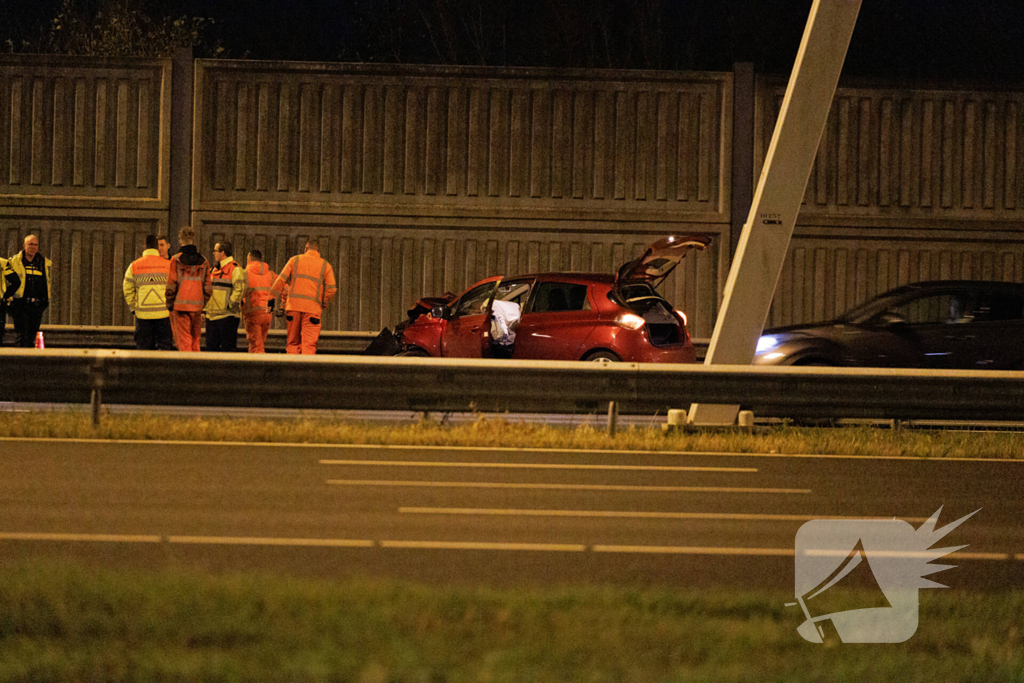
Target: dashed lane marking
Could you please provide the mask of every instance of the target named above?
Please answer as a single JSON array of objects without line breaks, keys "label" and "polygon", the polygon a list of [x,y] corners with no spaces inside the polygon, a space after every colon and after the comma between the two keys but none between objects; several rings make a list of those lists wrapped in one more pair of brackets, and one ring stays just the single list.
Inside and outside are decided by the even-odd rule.
[{"label": "dashed lane marking", "polygon": [[162,537],[158,535],[93,534],[69,533],[6,532],[5,532],[0,532],[0,540],[27,541],[94,542],[139,543],[161,543]]},{"label": "dashed lane marking", "polygon": [[[643,511],[574,510],[562,509],[512,509],[433,507],[410,507],[398,507],[399,513],[406,514],[489,516],[564,517],[689,520],[782,521],[792,521],[862,519],[894,519],[890,517],[876,517],[872,518],[844,516],[793,514],[706,513],[692,512]],[[928,518],[898,517],[905,521],[918,523],[927,521]]]},{"label": "dashed lane marking", "polygon": [[374,547],[374,542],[369,540],[347,539],[288,538],[260,537],[234,537],[178,536],[170,536],[166,539],[170,543],[189,544],[224,545],[294,546],[309,547]]},{"label": "dashed lane marking", "polygon": [[618,545],[617,545],[594,545],[591,550],[596,553],[625,553],[658,554],[716,555],[742,555],[765,556],[793,556],[795,553],[794,549],[788,548],[697,547],[685,546]]},{"label": "dashed lane marking", "polygon": [[397,549],[429,549],[452,550],[508,550],[531,551],[567,552],[583,552],[587,550],[587,546],[583,544],[520,543],[488,542],[421,541],[401,541],[383,540],[379,543],[382,548]]},{"label": "dashed lane marking", "polygon": [[674,492],[711,493],[809,494],[811,489],[781,488],[686,486],[644,485],[576,484],[483,482],[458,481],[454,482],[410,480],[369,480],[347,479],[329,479],[325,482],[330,485],[347,486],[359,486],[449,488],[516,489],[580,491]]},{"label": "dashed lane marking", "polygon": [[457,468],[535,469],[581,470],[628,471],[658,471],[756,473],[758,468],[739,467],[622,465],[602,465],[562,463],[507,463],[485,462],[433,461],[374,460],[322,459],[318,462],[323,465],[378,466]]},{"label": "dashed lane marking", "polygon": [[[881,557],[901,559],[944,559],[997,560],[1009,560],[1011,557],[1009,553],[974,552],[954,552],[947,554],[940,553],[937,558],[935,551],[894,551],[873,550],[865,552],[868,557]],[[805,549],[804,554],[808,556],[829,557],[846,557],[850,554],[850,550],[819,549]]]},{"label": "dashed lane marking", "polygon": [[[240,545],[294,547],[365,548],[400,549],[562,552],[705,555],[736,556],[795,556],[795,549],[789,548],[673,546],[659,545],[632,545],[496,542],[391,540],[254,537],[224,536],[196,536],[18,532],[0,532],[0,541],[96,542],[115,543],[138,543],[149,544],[162,543],[206,545]],[[1012,556],[1008,553],[969,553],[955,552],[945,557],[960,560],[1005,561]],[[892,550],[890,554],[917,557],[928,553],[897,553]],[[1017,553],[1015,559],[1024,561],[1024,553]],[[828,554],[834,551],[817,551]]]}]

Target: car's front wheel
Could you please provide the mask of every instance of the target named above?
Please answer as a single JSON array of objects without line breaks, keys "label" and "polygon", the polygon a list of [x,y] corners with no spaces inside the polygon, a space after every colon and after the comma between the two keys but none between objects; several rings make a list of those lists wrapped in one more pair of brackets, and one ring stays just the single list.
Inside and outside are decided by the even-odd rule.
[{"label": "car's front wheel", "polygon": [[403,357],[429,357],[430,354],[420,348],[416,347],[410,347],[397,354],[398,356]]}]

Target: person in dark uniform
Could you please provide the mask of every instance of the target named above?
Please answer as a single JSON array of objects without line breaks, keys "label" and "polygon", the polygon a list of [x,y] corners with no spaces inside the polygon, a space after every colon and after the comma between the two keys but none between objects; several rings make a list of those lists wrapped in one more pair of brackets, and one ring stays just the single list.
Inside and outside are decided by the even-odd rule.
[{"label": "person in dark uniform", "polygon": [[12,297],[10,308],[17,337],[16,346],[28,348],[33,347],[43,315],[49,304],[51,287],[51,272],[52,262],[39,252],[39,241],[37,236],[31,234],[25,238],[23,250],[9,259],[7,268],[19,278],[19,284]]}]

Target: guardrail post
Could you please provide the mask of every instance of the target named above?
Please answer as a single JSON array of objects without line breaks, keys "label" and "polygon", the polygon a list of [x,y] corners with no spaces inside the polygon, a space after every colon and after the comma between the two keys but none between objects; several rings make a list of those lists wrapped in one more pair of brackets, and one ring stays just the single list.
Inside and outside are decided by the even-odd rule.
[{"label": "guardrail post", "polygon": [[618,405],[616,401],[610,401],[608,406],[607,427],[609,436],[614,437],[616,433],[618,413]]},{"label": "guardrail post", "polygon": [[91,398],[92,425],[97,428],[100,424],[100,416],[102,405],[102,391],[105,381],[105,366],[102,358],[94,357],[90,362]]}]

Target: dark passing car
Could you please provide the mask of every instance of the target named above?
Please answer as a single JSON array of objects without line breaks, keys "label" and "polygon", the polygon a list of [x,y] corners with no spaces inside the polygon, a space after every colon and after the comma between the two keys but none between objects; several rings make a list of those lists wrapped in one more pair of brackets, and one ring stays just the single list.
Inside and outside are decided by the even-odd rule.
[{"label": "dark passing car", "polygon": [[928,368],[939,369],[1024,369],[1024,284],[981,281],[933,281],[903,286],[887,292],[849,311],[834,321],[766,330],[759,339],[754,363],[760,365],[813,365]]},{"label": "dark passing car", "polygon": [[409,320],[396,327],[395,337],[404,355],[475,358],[497,357],[502,358],[558,360],[602,360],[640,362],[694,362],[695,356],[684,315],[657,293],[656,288],[691,249],[703,250],[711,241],[710,235],[669,236],[653,244],[638,258],[623,265],[616,274],[556,273],[531,274],[508,278],[497,276],[480,281],[458,297],[450,296],[421,299],[409,310]]}]

